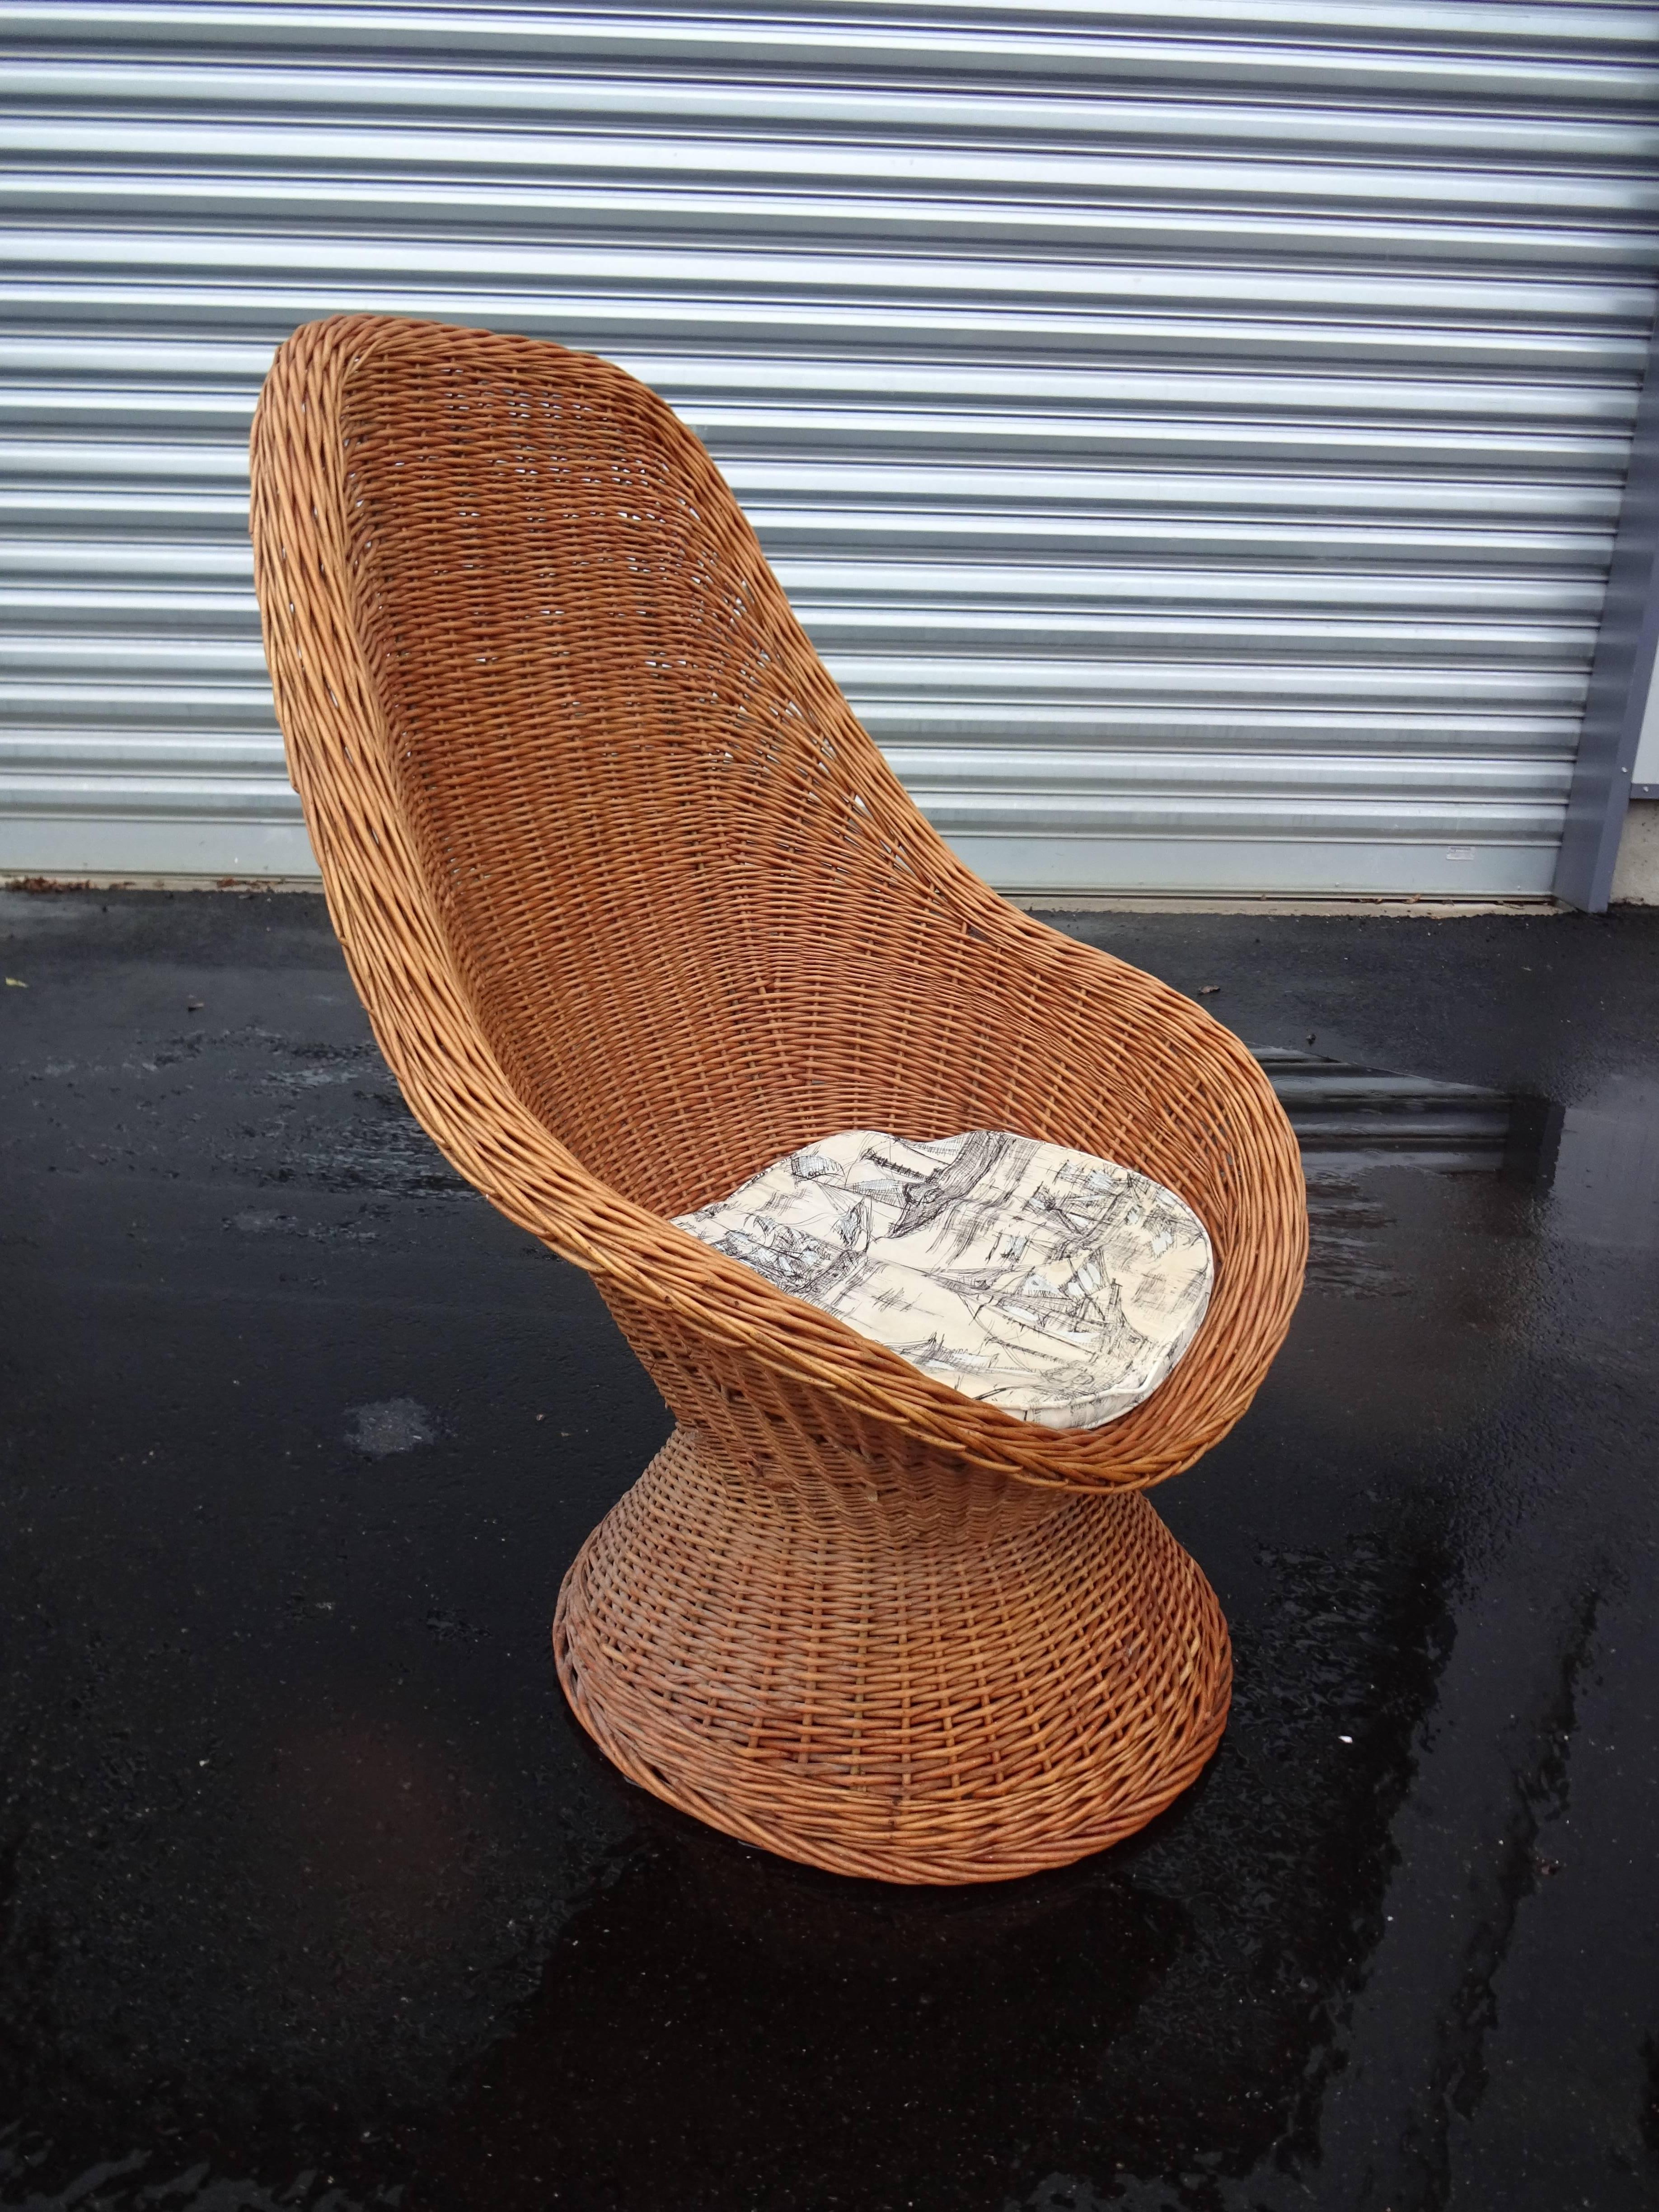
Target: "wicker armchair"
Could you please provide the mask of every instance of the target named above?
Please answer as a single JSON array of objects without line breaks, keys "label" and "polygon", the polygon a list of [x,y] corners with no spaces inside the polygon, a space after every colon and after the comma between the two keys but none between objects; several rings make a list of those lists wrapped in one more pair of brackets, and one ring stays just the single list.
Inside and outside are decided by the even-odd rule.
[{"label": "wicker armchair", "polygon": [[[1191,1464],[1242,1416],[1284,1335],[1302,1282],[1306,1220],[1296,1141],[1259,1067],[1231,1035],[1176,992],[1011,908],[957,860],[917,813],[820,663],[709,456],[660,400],[617,367],[547,343],[374,316],[304,327],[276,355],[252,431],[253,533],[265,642],[289,758],[350,972],[410,1107],[453,1164],[513,1220],[587,1269],[678,1422],[667,1446],[589,1539],[564,1581],[553,1634],[561,1679],[580,1721],[626,1776],[720,1829],[820,1868],[918,1883],[1002,1879],[1072,1860],[1133,1832],[1193,1780],[1220,1738],[1231,1679],[1225,1627],[1210,1587],[1140,1492]],[[872,1127],[922,1139],[988,1126],[1060,1142],[1139,1167],[1185,1197],[1210,1230],[1218,1280],[1200,1334],[1168,1381],[1121,1419],[1093,1431],[1047,1429],[963,1396],[696,1240],[670,1218],[725,1194],[767,1162],[832,1129]]]}]

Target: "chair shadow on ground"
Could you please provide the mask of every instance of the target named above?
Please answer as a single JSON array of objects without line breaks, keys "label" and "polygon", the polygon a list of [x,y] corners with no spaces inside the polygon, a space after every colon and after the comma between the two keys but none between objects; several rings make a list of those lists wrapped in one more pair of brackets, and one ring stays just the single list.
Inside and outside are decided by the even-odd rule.
[{"label": "chair shadow on ground", "polygon": [[586,2207],[712,2206],[940,2207],[998,2203],[1065,2124],[1090,2090],[1102,2057],[1191,1938],[1188,1914],[1106,1857],[1018,1883],[945,1891],[848,1882],[725,1841],[641,1796],[652,1842],[568,1923],[515,2031],[490,2054],[425,2163],[434,2204],[461,2207],[485,2170],[495,2212],[527,2212],[553,2201]]}]

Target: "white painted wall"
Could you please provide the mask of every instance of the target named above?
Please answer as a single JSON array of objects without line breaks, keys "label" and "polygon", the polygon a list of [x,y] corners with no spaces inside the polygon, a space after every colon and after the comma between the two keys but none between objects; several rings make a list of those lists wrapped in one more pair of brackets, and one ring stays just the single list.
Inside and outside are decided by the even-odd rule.
[{"label": "white painted wall", "polygon": [[1659,784],[1659,679],[1650,683],[1632,775],[1634,784]]},{"label": "white painted wall", "polygon": [[[1613,904],[1659,906],[1659,800],[1634,800],[1630,805],[1621,840],[1611,896]],[[1655,769],[1645,780],[1659,781],[1659,769]],[[1649,732],[1644,730],[1643,745],[1650,744]]]},{"label": "white painted wall", "polygon": [[[1659,799],[1632,799],[1623,830],[1611,895],[1613,904],[1659,905]],[[1656,669],[1651,678],[1631,781],[1635,787],[1659,786],[1659,669]]]}]

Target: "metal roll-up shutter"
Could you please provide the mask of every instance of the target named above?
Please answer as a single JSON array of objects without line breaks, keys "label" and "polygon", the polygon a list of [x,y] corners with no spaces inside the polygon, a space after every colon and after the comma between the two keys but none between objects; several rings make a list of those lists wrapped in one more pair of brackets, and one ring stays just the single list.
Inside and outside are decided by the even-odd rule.
[{"label": "metal roll-up shutter", "polygon": [[15,870],[295,874],[312,866],[269,708],[245,544],[245,433],[272,345],[304,319],[370,307],[549,336],[617,359],[662,391],[714,450],[831,667],[922,805],[970,863],[1012,891],[1547,892],[1655,299],[1656,13],[1566,0],[1213,0],[1206,5],[874,0],[663,9],[58,2],[4,6],[3,571],[0,865]]}]

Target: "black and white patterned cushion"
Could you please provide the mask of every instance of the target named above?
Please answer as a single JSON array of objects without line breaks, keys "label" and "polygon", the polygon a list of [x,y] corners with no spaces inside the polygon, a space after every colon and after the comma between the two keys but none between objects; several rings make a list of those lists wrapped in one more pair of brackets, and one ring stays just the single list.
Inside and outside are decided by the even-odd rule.
[{"label": "black and white patterned cushion", "polygon": [[1180,1197],[1146,1176],[1102,1158],[1006,1133],[984,1130],[922,1142],[860,1129],[828,1136],[769,1165],[725,1200],[680,1218],[678,1224],[783,1289],[830,1312],[964,1394],[1049,1427],[1096,1428],[1121,1415],[1164,1381],[1190,1342],[1207,1307],[1214,1265],[1204,1224]]}]

